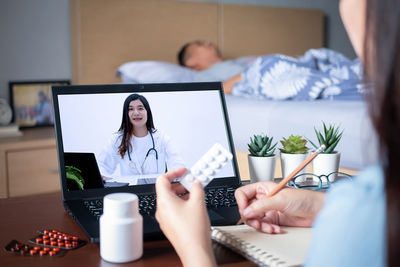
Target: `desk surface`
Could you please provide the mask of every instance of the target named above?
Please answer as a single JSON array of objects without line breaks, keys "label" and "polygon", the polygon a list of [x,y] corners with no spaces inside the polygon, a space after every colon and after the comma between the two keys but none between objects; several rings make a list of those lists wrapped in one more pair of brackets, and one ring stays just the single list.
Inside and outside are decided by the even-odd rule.
[{"label": "desk surface", "polygon": [[[52,193],[42,195],[4,199],[0,199],[0,242],[1,247],[0,258],[0,266],[69,266],[100,266],[104,267],[119,266],[180,266],[181,263],[171,244],[166,240],[153,241],[144,243],[144,253],[142,258],[137,261],[125,264],[113,264],[103,261],[100,256],[99,249],[99,244],[89,243],[83,247],[68,252],[65,256],[52,258],[48,257],[42,258],[39,256],[20,256],[9,253],[4,250],[4,246],[10,241],[14,239],[27,244],[29,239],[36,235],[36,231],[42,229],[56,229],[60,231],[76,235],[87,240],[85,235],[80,228],[63,209],[61,198],[61,193]],[[217,244],[213,243],[214,252],[216,256],[218,264],[222,266],[256,266],[240,256]]]}]

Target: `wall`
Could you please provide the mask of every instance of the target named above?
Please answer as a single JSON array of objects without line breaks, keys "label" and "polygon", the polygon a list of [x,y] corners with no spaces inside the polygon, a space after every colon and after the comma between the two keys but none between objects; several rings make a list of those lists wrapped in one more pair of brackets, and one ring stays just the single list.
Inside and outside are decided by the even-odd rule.
[{"label": "wall", "polygon": [[341,20],[338,7],[339,5],[339,0],[182,0],[185,1],[216,2],[252,5],[260,5],[273,6],[288,7],[299,8],[318,9],[323,10],[325,17],[325,46],[340,52],[351,58],[355,57],[354,51],[348,38]]},{"label": "wall", "polygon": [[71,75],[70,45],[69,30],[69,0],[0,0],[0,97],[8,99],[8,81],[13,80],[37,80],[60,79],[70,79]]},{"label": "wall", "polygon": [[[8,81],[17,80],[71,79],[70,39],[69,34],[69,0],[0,0],[0,97],[8,99]],[[210,0],[210,2],[223,2],[239,4],[248,4],[322,9],[326,15],[326,37],[325,41],[326,47],[339,51],[350,57],[354,57],[354,53],[349,42],[340,19],[338,9],[338,0]]]}]

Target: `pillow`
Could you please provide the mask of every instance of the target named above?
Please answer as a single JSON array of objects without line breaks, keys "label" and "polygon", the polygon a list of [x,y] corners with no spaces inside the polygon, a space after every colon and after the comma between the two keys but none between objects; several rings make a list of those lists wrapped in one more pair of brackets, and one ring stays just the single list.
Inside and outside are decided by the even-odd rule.
[{"label": "pillow", "polygon": [[116,75],[122,78],[123,83],[163,83],[186,82],[193,82],[196,71],[191,69],[179,66],[171,63],[158,61],[134,61],[132,62],[128,62],[120,66],[117,71]]}]

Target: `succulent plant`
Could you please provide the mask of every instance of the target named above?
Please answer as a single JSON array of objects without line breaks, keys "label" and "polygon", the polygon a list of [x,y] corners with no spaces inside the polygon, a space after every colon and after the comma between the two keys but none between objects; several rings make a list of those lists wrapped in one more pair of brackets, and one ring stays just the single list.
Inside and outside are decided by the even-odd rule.
[{"label": "succulent plant", "polygon": [[66,178],[69,179],[70,179],[76,182],[80,190],[83,190],[84,188],[85,181],[81,174],[81,170],[73,166],[65,166],[66,172]]},{"label": "succulent plant", "polygon": [[309,148],[307,147],[306,146],[307,140],[303,139],[301,136],[297,135],[290,135],[288,139],[284,138],[280,141],[283,147],[279,149],[282,153],[295,154],[303,154],[308,152]]},{"label": "succulent plant", "polygon": [[277,143],[271,146],[273,138],[274,137],[269,137],[266,135],[254,135],[254,139],[250,137],[250,142],[248,145],[248,149],[251,156],[262,157],[270,157],[274,155],[275,149]]},{"label": "succulent plant", "polygon": [[[339,126],[334,126],[336,125],[330,124],[327,128],[325,123],[323,121],[323,127],[324,129],[323,134],[320,130],[319,132],[314,126],[314,128],[320,147],[323,143],[326,147],[326,148],[323,153],[327,154],[336,152],[334,150],[341,138],[343,133],[343,129],[339,134]],[[316,146],[311,140],[307,140],[318,150],[319,146]]]}]

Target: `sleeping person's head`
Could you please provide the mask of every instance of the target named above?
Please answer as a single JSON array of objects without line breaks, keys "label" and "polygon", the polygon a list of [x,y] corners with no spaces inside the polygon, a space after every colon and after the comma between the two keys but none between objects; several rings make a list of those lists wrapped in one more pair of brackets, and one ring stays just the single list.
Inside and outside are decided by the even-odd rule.
[{"label": "sleeping person's head", "polygon": [[178,54],[178,61],[181,66],[184,66],[198,71],[205,70],[209,68],[216,63],[222,61],[222,57],[220,52],[216,45],[208,41],[197,40],[197,41],[190,42],[184,45],[181,49]]}]

